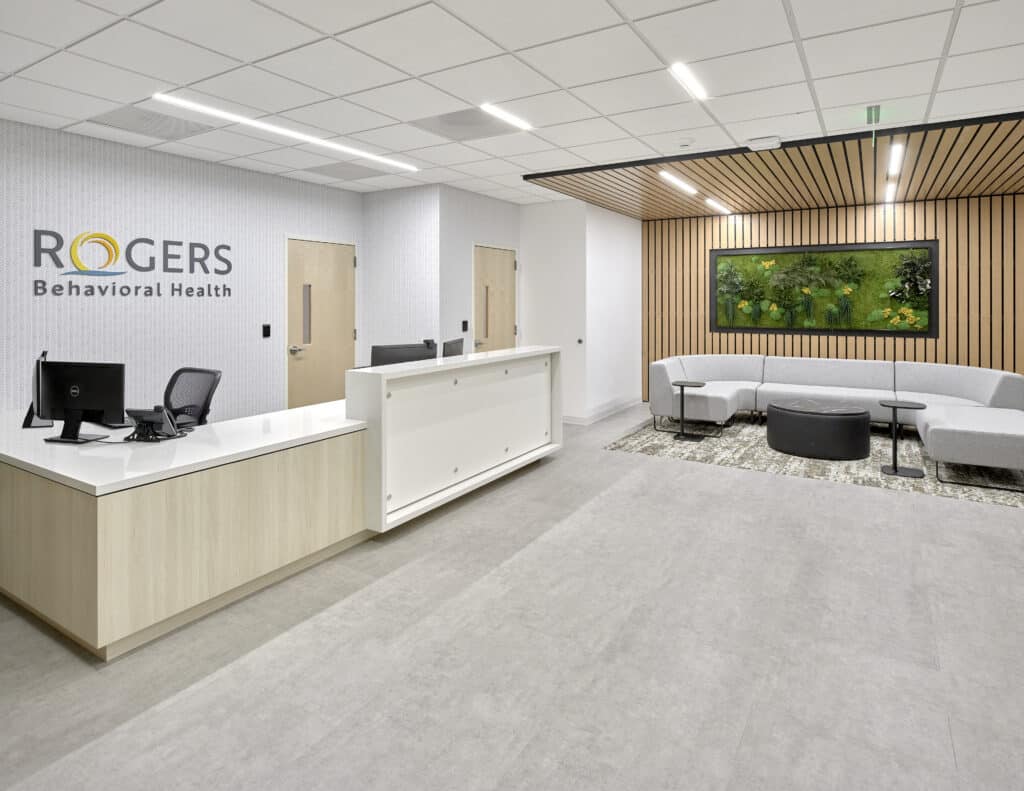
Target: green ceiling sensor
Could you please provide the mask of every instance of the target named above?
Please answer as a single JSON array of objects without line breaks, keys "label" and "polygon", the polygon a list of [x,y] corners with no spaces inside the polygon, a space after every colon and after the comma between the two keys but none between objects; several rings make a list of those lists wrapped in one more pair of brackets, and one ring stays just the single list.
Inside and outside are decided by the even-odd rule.
[{"label": "green ceiling sensor", "polygon": [[866,106],[866,123],[870,126],[872,126],[872,146],[875,146],[876,129],[873,127],[878,124],[880,120],[880,105],[875,104]]}]

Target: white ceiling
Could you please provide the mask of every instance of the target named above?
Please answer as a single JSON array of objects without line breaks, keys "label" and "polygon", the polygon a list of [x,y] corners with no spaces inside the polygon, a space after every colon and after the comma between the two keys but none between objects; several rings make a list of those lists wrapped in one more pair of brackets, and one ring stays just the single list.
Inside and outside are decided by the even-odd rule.
[{"label": "white ceiling", "polygon": [[[356,191],[389,189],[423,183],[445,183],[519,204],[552,199],[556,194],[521,181],[524,173],[735,147],[754,137],[808,138],[865,129],[865,104],[880,103],[883,125],[902,125],[1024,110],[1024,0],[434,0],[3,0],[0,4],[0,117]],[[352,157],[154,102],[149,97],[158,90],[409,162],[421,169],[412,174],[363,160],[370,172],[355,168],[309,172]],[[418,120],[471,108],[485,102],[496,103],[531,122],[536,130],[456,142],[416,126]],[[130,104],[218,128],[173,141],[125,131],[91,120]],[[675,59],[688,62],[713,98],[696,105],[665,71]],[[344,182],[330,172],[370,176]]]}]

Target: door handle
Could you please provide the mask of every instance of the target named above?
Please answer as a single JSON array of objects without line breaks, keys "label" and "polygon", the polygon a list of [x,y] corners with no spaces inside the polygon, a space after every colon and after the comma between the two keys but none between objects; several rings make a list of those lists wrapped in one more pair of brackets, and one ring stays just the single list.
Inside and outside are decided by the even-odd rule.
[{"label": "door handle", "polygon": [[288,352],[293,355],[297,354],[303,351],[303,347],[296,345],[290,345],[288,348]]},{"label": "door handle", "polygon": [[477,348],[483,345],[484,345],[484,341],[480,340],[474,340],[474,348]]}]

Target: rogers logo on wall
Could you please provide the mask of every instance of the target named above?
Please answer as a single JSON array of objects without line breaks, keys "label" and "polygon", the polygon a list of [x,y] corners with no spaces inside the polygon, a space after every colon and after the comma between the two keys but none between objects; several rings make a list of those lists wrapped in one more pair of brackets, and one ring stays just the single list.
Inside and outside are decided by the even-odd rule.
[{"label": "rogers logo on wall", "polygon": [[[90,231],[78,233],[66,247],[64,235],[56,231],[36,229],[33,234],[33,268],[38,269],[52,267],[60,277],[114,278],[132,271],[149,274],[205,276],[212,278],[229,276],[232,271],[231,248],[228,244],[210,245],[204,243],[154,239],[145,237],[132,238],[124,247],[109,233]],[[33,296],[103,297],[142,297],[231,298],[231,287],[225,283],[215,282],[193,285],[180,281],[166,282],[162,280],[145,284],[56,282],[35,278],[33,285]]]}]

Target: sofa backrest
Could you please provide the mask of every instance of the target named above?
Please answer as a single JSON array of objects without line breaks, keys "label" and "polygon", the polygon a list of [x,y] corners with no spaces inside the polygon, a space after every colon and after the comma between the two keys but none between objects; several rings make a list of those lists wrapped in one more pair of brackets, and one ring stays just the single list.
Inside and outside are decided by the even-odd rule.
[{"label": "sofa backrest", "polygon": [[768,356],[765,362],[764,383],[770,383],[860,388],[893,391],[894,373],[892,362],[879,361],[788,357],[778,357]]},{"label": "sofa backrest", "polygon": [[680,358],[688,379],[708,382],[717,381],[731,381],[762,382],[765,356],[759,355],[744,355],[710,354],[708,355],[687,355]]},{"label": "sofa backrest", "polygon": [[897,390],[957,397],[976,401],[987,406],[1020,409],[1024,409],[1024,376],[1004,371],[977,367],[929,363],[895,362]]},{"label": "sofa backrest", "polygon": [[678,391],[672,387],[671,382],[687,379],[680,357],[674,356],[650,363],[648,383],[649,388],[649,404],[652,413],[658,415],[675,415],[673,394]]}]

